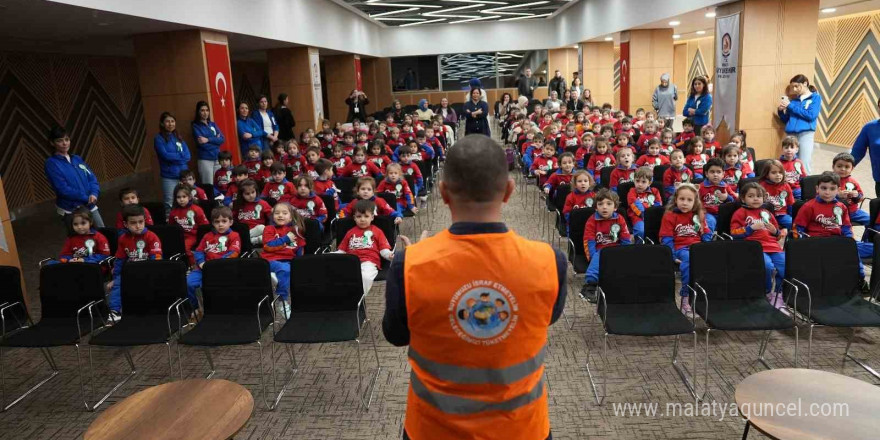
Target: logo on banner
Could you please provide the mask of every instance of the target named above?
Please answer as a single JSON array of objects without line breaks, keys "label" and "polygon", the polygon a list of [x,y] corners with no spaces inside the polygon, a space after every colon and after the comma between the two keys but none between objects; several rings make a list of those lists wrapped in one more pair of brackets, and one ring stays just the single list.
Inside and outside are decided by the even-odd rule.
[{"label": "logo on banner", "polygon": [[[224,74],[221,72],[217,72],[215,79],[215,89],[217,93],[220,98],[221,106],[225,108],[225,97],[228,91],[227,81]],[[223,92],[220,91],[220,85],[222,81],[223,87]]]},{"label": "logo on banner", "polygon": [[731,45],[732,40],[729,33],[725,33],[722,38],[722,56],[726,59],[730,54],[732,43]]}]

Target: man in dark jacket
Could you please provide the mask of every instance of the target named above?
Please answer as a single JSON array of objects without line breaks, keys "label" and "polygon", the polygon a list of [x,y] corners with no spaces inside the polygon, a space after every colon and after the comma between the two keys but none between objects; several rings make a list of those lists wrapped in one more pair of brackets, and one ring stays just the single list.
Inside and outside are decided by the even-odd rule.
[{"label": "man in dark jacket", "polygon": [[519,96],[526,96],[530,101],[533,99],[534,91],[537,86],[537,81],[532,75],[532,71],[530,68],[526,68],[524,74],[519,77],[517,81],[517,87]]},{"label": "man in dark jacket", "polygon": [[557,91],[557,95],[560,99],[564,96],[564,92],[567,90],[567,86],[566,81],[558,69],[555,72],[554,77],[549,81],[548,88],[548,94],[553,91]]}]

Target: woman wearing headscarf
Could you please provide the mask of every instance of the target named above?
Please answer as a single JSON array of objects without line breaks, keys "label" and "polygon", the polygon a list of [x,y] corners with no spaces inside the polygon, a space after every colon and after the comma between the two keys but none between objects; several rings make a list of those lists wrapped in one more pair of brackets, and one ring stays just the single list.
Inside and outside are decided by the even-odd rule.
[{"label": "woman wearing headscarf", "polygon": [[470,92],[471,98],[464,105],[464,112],[466,116],[465,134],[482,134],[490,137],[490,131],[487,118],[489,111],[489,107],[487,102],[482,99],[486,98],[482,95],[482,90],[478,88],[473,88]]},{"label": "woman wearing headscarf", "polygon": [[677,86],[670,83],[670,75],[667,73],[662,73],[660,80],[660,84],[656,87],[652,97],[652,106],[657,114],[657,118],[666,120],[665,126],[671,128],[675,118],[676,114],[675,104],[677,100]]},{"label": "woman wearing headscarf", "polygon": [[464,100],[465,104],[471,100],[472,94],[473,89],[480,89],[481,101],[488,103],[486,91],[482,87],[481,82],[479,78],[473,78],[469,81],[469,85],[471,89],[466,95]]},{"label": "woman wearing headscarf", "polygon": [[429,108],[427,100],[423,98],[419,100],[418,105],[416,112],[419,120],[425,124],[425,126],[430,126],[430,122],[434,115],[434,112]]}]

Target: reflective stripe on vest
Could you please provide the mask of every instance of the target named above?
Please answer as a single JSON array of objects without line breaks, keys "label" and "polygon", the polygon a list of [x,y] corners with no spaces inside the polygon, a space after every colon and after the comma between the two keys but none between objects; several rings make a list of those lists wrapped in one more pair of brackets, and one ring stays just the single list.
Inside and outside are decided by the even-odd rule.
[{"label": "reflective stripe on vest", "polygon": [[449,414],[472,414],[489,411],[512,411],[528,404],[541,397],[544,391],[543,376],[529,392],[501,402],[488,402],[429,391],[415,373],[411,371],[411,384],[413,392],[424,401],[439,410]]},{"label": "reflective stripe on vest", "polygon": [[409,357],[421,368],[436,378],[445,381],[461,384],[512,384],[526,377],[539,370],[543,365],[546,352],[546,345],[533,357],[515,365],[500,369],[480,368],[453,365],[436,362],[426,359],[410,347],[408,353]]}]

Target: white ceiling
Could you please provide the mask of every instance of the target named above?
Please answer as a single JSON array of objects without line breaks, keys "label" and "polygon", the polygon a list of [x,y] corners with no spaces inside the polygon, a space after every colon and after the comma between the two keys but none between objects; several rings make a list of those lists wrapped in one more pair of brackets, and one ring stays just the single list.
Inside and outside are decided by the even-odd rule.
[{"label": "white ceiling", "polygon": [[469,22],[516,21],[523,20],[549,18],[579,0],[332,0],[335,2],[382,26],[417,26],[425,24],[451,24]]}]

